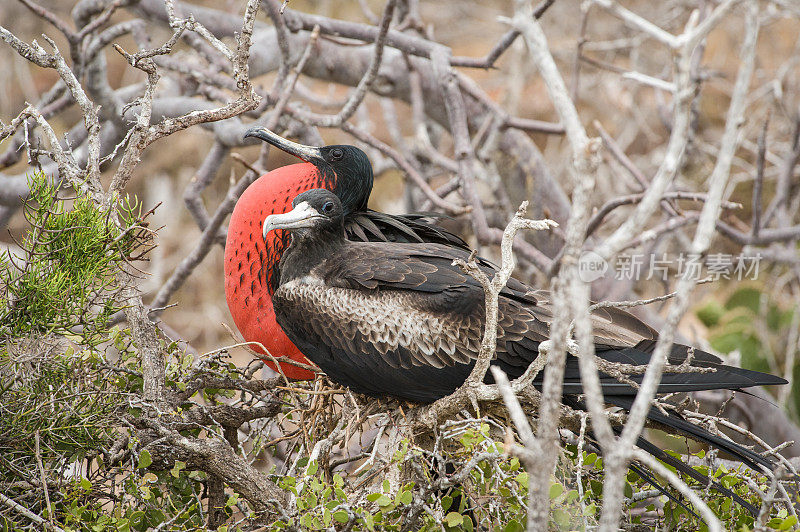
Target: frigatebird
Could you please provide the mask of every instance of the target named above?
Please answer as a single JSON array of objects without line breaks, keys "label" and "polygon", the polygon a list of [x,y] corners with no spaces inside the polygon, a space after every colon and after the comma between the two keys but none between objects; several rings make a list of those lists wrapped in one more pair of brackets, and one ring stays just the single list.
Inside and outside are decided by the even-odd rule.
[{"label": "frigatebird", "polygon": [[[335,194],[322,188],[298,194],[289,213],[267,215],[262,227],[264,239],[274,230],[288,230],[293,237],[280,262],[280,278],[272,297],[277,322],[303,354],[319,366],[330,379],[358,393],[428,403],[452,393],[464,382],[474,365],[480,347],[484,320],[484,293],[479,283],[453,263],[454,259],[468,260],[469,251],[439,243],[412,244],[393,242],[355,242],[345,239],[343,206]],[[552,313],[547,294],[511,278],[500,295],[496,354],[491,362],[513,378],[519,377],[538,355],[538,345],[548,337]],[[660,394],[720,389],[737,390],[754,386],[787,384],[783,378],[726,365],[714,355],[675,343],[669,355],[669,363],[679,366],[692,352],[691,367],[698,371],[665,372],[658,390]],[[595,309],[592,318],[596,355],[604,360],[640,367],[648,363],[659,333],[634,316],[616,307]],[[683,419],[678,413],[652,408],[649,419],[725,451],[756,470],[773,467],[772,460]],[[631,406],[638,388],[608,375],[600,375],[606,403],[626,409]],[[565,369],[564,402],[582,409],[582,388],[577,358],[570,355]],[[637,445],[705,485],[708,479],[641,437]],[[751,510],[756,509],[723,486],[714,485]],[[490,277],[496,271],[492,264],[479,265]],[[628,379],[639,384],[642,374],[631,374]],[[533,383],[541,386],[541,377]]]},{"label": "frigatebird", "polygon": [[[308,362],[286,336],[275,321],[271,297],[277,284],[279,259],[287,244],[288,234],[276,231],[264,239],[261,234],[262,221],[266,215],[285,212],[291,208],[291,200],[301,192],[315,188],[325,188],[334,192],[342,202],[346,232],[349,239],[370,241],[437,242],[467,249],[465,242],[457,236],[428,222],[429,213],[400,216],[386,214],[368,209],[367,204],[373,185],[373,170],[367,155],[356,146],[334,145],[317,148],[289,141],[264,128],[256,127],[246,131],[245,137],[257,137],[301,159],[306,163],[285,166],[267,173],[252,183],[238,201],[231,216],[226,243],[224,267],[226,299],[233,318],[245,340],[260,343],[274,356],[286,356],[299,362]],[[283,363],[281,369],[287,377],[295,379],[312,379],[313,372]]]}]

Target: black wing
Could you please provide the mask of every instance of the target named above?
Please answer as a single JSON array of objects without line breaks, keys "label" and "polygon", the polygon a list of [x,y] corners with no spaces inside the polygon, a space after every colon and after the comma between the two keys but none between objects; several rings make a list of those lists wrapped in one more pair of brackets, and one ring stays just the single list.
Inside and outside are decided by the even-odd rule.
[{"label": "black wing", "polygon": [[[393,215],[371,210],[349,213],[344,222],[346,235],[349,240],[359,242],[437,243],[469,252],[470,247],[462,238],[430,222],[430,219],[441,218],[446,216],[430,212]],[[262,260],[262,270],[267,279],[270,294],[274,293],[280,278],[280,265],[276,260]],[[278,231],[281,237],[274,242],[274,256],[280,256],[289,245],[290,235],[288,231]],[[478,261],[482,264],[492,266],[491,262],[479,257]]]},{"label": "black wing", "polygon": [[469,251],[469,246],[462,238],[428,221],[432,218],[442,217],[433,213],[413,213],[402,215],[393,215],[371,210],[350,213],[345,220],[345,229],[349,240],[368,242],[438,243]]}]

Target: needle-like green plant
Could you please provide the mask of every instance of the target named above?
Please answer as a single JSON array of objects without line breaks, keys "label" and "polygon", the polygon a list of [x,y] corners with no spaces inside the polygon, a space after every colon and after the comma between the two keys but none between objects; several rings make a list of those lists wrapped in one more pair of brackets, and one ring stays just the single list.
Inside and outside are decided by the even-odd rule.
[{"label": "needle-like green plant", "polygon": [[0,286],[5,296],[0,304],[0,336],[8,338],[24,337],[31,334],[62,334],[87,345],[96,341],[94,332],[126,304],[118,298],[124,284],[119,282],[121,269],[133,260],[140,259],[149,240],[149,234],[136,201],[124,200],[113,210],[103,211],[87,197],[68,198],[61,195],[59,185],[42,174],[33,174],[30,178],[31,195],[24,205],[24,214],[31,227],[19,244],[19,252],[7,251],[0,257]]}]

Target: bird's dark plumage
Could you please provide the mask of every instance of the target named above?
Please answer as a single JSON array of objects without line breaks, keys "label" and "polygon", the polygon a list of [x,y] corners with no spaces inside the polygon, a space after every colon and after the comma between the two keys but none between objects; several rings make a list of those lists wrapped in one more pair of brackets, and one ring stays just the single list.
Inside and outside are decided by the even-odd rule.
[{"label": "bird's dark plumage", "polygon": [[[484,295],[480,284],[453,264],[454,259],[468,259],[467,251],[439,244],[349,242],[343,236],[341,219],[320,218],[327,226],[328,235],[320,236],[319,227],[304,229],[281,260],[281,281],[273,298],[280,324],[305,353],[334,379],[357,392],[427,402],[443,397],[456,389],[470,371],[477,356],[483,331]],[[512,278],[500,296],[496,358],[494,362],[513,378],[520,375],[537,356],[539,343],[547,339],[552,316],[547,292],[532,290]],[[592,315],[597,355],[608,361],[641,366],[648,363],[657,339],[657,332],[627,312],[614,308],[599,308]],[[715,389],[736,389],[760,385],[781,384],[786,381],[775,376],[724,365],[716,356],[694,349],[692,365],[715,371],[665,373],[658,393]],[[564,394],[582,393],[577,360],[570,356],[566,369]],[[635,396],[636,389],[609,376],[603,376],[603,391],[610,396]],[[331,201],[332,193],[315,189],[297,197],[295,204]],[[686,360],[689,347],[674,345],[668,361],[676,365]],[[493,267],[482,265],[484,271],[493,275]],[[641,375],[630,375],[632,381],[641,381]]]},{"label": "bird's dark plumage", "polygon": [[[371,243],[346,241],[339,233],[328,238],[300,238],[283,259],[281,281],[274,298],[280,324],[291,337],[296,335],[299,347],[335,380],[361,393],[395,396],[414,401],[432,401],[451,393],[462,383],[474,364],[482,337],[485,296],[479,283],[452,263],[454,259],[468,259],[468,252],[441,244]],[[538,355],[538,343],[547,339],[552,318],[547,292],[532,290],[512,278],[500,296],[496,364],[513,377],[519,376]],[[614,308],[599,308],[592,316],[597,354],[608,361],[636,365],[648,364],[658,333],[627,312]],[[665,373],[659,393],[745,387],[783,382],[782,378],[723,365],[715,356],[695,349],[692,365],[716,369],[706,373]],[[577,359],[570,356],[565,373],[565,394],[582,393]],[[608,376],[603,377],[604,391],[610,395],[634,396],[637,390]],[[685,360],[689,348],[676,344],[670,355],[670,363],[679,364]],[[307,192],[297,198],[302,201],[315,195]],[[492,267],[485,265],[483,270],[492,275]],[[633,381],[641,380],[641,375],[631,375]]]},{"label": "bird's dark plumage", "polygon": [[[455,391],[470,373],[480,348],[484,319],[484,294],[480,284],[453,264],[453,259],[468,259],[466,250],[434,243],[421,244],[350,242],[344,238],[341,208],[324,215],[325,204],[338,201],[329,191],[311,190],[295,198],[293,212],[266,218],[264,233],[271,227],[290,227],[294,240],[281,261],[281,278],[273,299],[277,320],[292,342],[335,381],[361,394],[389,396],[420,402],[431,402]],[[547,292],[533,290],[512,278],[500,294],[496,354],[492,362],[513,378],[519,377],[537,356],[539,343],[547,339],[553,316]],[[657,392],[664,393],[719,389],[735,390],[760,385],[785,384],[782,378],[729,366],[711,354],[676,344],[669,355],[670,364],[681,364],[692,352],[692,365],[714,371],[665,372]],[[656,331],[625,311],[614,308],[599,308],[591,315],[597,356],[607,361],[642,366],[648,364],[658,336]],[[649,419],[725,450],[753,468],[772,467],[771,460],[684,420],[677,413],[664,413],[654,408]],[[629,410],[638,389],[607,375],[600,376],[607,403]],[[569,356],[565,372],[564,393],[572,404],[581,408],[582,385],[576,357]],[[310,220],[301,227],[286,226],[285,219],[296,212]],[[489,276],[495,272],[490,264],[480,265]],[[641,382],[642,374],[629,376],[633,382]]]}]

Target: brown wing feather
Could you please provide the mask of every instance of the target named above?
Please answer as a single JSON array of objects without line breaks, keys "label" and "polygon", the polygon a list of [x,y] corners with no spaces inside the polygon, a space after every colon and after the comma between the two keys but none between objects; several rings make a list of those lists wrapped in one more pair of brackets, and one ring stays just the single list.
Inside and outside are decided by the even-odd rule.
[{"label": "brown wing feather", "polygon": [[[338,315],[337,319],[352,329],[361,321],[362,342],[378,341],[378,350],[386,357],[392,357],[392,349],[400,345],[410,350],[412,363],[440,367],[475,359],[483,332],[484,300],[483,290],[477,281],[452,264],[455,258],[466,259],[466,251],[436,244],[394,244],[389,248],[380,244],[362,243],[348,247],[347,252],[331,257],[315,270],[322,284],[342,290],[325,302],[353,315]],[[538,343],[547,339],[552,315],[548,292],[532,289],[512,278],[501,295],[499,307],[497,358],[514,366],[526,366],[538,355]],[[630,314],[617,308],[599,308],[592,315],[596,344],[610,347],[632,347],[642,341],[657,338],[657,332]],[[364,319],[379,324],[376,330],[370,330]],[[387,360],[393,366],[402,366],[402,360]],[[333,300],[339,298],[350,303],[335,305]],[[358,335],[351,332],[347,336],[358,343]],[[484,264],[483,268],[490,276],[494,271]],[[318,306],[313,312],[325,312]]]}]

